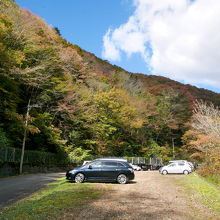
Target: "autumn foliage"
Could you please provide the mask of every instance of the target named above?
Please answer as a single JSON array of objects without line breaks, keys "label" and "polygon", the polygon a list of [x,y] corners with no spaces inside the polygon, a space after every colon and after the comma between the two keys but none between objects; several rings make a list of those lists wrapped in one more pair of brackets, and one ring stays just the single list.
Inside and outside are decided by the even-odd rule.
[{"label": "autumn foliage", "polygon": [[[215,157],[219,148],[209,146],[219,146],[216,141],[214,133],[205,133],[200,128],[193,143],[189,142],[190,136],[185,132],[189,130],[193,107],[193,102],[197,99],[202,99],[208,101],[212,100],[216,105],[220,105],[220,95],[206,90],[202,90],[188,85],[184,85],[163,77],[129,73],[121,68],[110,64],[87,52],[78,46],[67,42],[56,29],[49,26],[41,19],[29,11],[21,9],[12,0],[0,0],[0,132],[0,147],[9,146],[21,148],[24,128],[24,119],[27,109],[27,104],[30,99],[32,104],[40,107],[31,109],[28,130],[27,149],[58,153],[64,156],[83,158],[90,158],[94,156],[134,156],[161,157],[168,161],[172,155],[172,138],[175,138],[176,157],[187,157],[191,154],[201,154],[201,159],[206,154],[210,155],[211,160],[218,164],[219,159]],[[199,147],[207,146],[214,150],[209,152]],[[213,126],[217,123],[219,119],[215,119]],[[193,114],[198,116],[199,111]],[[205,140],[204,145],[200,143]]]},{"label": "autumn foliage", "polygon": [[193,130],[189,131],[184,135],[185,141],[185,146],[191,153],[191,157],[201,161],[204,164],[200,168],[200,173],[205,176],[208,175],[220,175],[220,110],[211,103],[209,104],[203,101],[195,101],[194,108],[192,120],[192,126]]}]

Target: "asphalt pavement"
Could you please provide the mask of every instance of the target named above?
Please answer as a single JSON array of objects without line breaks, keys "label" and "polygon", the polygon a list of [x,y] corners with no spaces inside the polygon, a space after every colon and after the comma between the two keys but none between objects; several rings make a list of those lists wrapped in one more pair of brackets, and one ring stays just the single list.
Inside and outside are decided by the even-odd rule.
[{"label": "asphalt pavement", "polygon": [[55,181],[57,178],[65,176],[65,173],[48,173],[46,174],[31,174],[27,175],[4,178],[0,178],[0,209],[2,209],[14,203],[15,202],[28,196],[34,192],[45,186],[49,183]]}]

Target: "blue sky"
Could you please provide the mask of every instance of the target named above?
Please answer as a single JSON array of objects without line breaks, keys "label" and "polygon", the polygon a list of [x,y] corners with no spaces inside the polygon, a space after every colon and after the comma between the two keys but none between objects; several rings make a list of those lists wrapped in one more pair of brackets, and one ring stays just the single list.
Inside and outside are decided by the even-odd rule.
[{"label": "blue sky", "polygon": [[[220,39],[211,40],[211,45],[207,45],[206,37],[216,32],[216,27],[219,27],[218,18],[218,10],[220,5],[218,0],[212,0],[213,4],[205,5],[203,0],[196,0],[190,3],[186,0],[167,0],[149,0],[145,1],[141,0],[56,0],[16,0],[19,6],[23,8],[28,9],[42,18],[50,25],[59,28],[64,38],[101,58],[108,60],[113,64],[120,66],[128,71],[149,74],[162,75],[183,83],[187,83],[218,92],[220,92],[220,73],[218,72],[219,62],[219,53],[215,53],[217,43],[220,43]],[[212,13],[209,17],[205,16],[201,21],[195,17],[201,17],[199,11],[203,16],[205,11],[209,6]],[[192,28],[185,25],[189,20]],[[214,29],[203,29],[206,25]],[[199,27],[201,22],[205,25]],[[192,14],[195,9],[196,15]]]}]

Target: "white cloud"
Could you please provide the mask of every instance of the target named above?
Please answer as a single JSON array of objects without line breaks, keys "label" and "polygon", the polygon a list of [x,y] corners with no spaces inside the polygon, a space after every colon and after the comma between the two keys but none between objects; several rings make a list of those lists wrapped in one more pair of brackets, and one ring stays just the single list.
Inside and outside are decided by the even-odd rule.
[{"label": "white cloud", "polygon": [[133,0],[135,6],[135,10],[133,14],[126,23],[113,30],[109,30],[103,38],[104,46],[103,53],[103,57],[110,60],[119,60],[122,52],[126,53],[129,56],[134,53],[140,53],[144,59],[152,68],[152,72],[170,77],[177,80],[183,80],[187,83],[212,85],[217,88],[220,87],[220,20],[219,18],[220,4],[219,0],[154,0]]},{"label": "white cloud", "polygon": [[110,38],[111,30],[109,29],[103,38],[104,48],[103,53],[103,57],[110,58],[112,60],[119,60],[120,58],[119,50],[116,47],[114,43]]}]

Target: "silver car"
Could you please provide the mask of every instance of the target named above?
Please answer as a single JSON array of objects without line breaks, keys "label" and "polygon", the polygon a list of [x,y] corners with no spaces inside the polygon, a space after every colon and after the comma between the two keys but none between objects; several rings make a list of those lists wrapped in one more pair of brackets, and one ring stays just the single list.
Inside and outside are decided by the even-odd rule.
[{"label": "silver car", "polygon": [[135,171],[141,171],[142,170],[140,166],[132,164],[130,164]]}]

